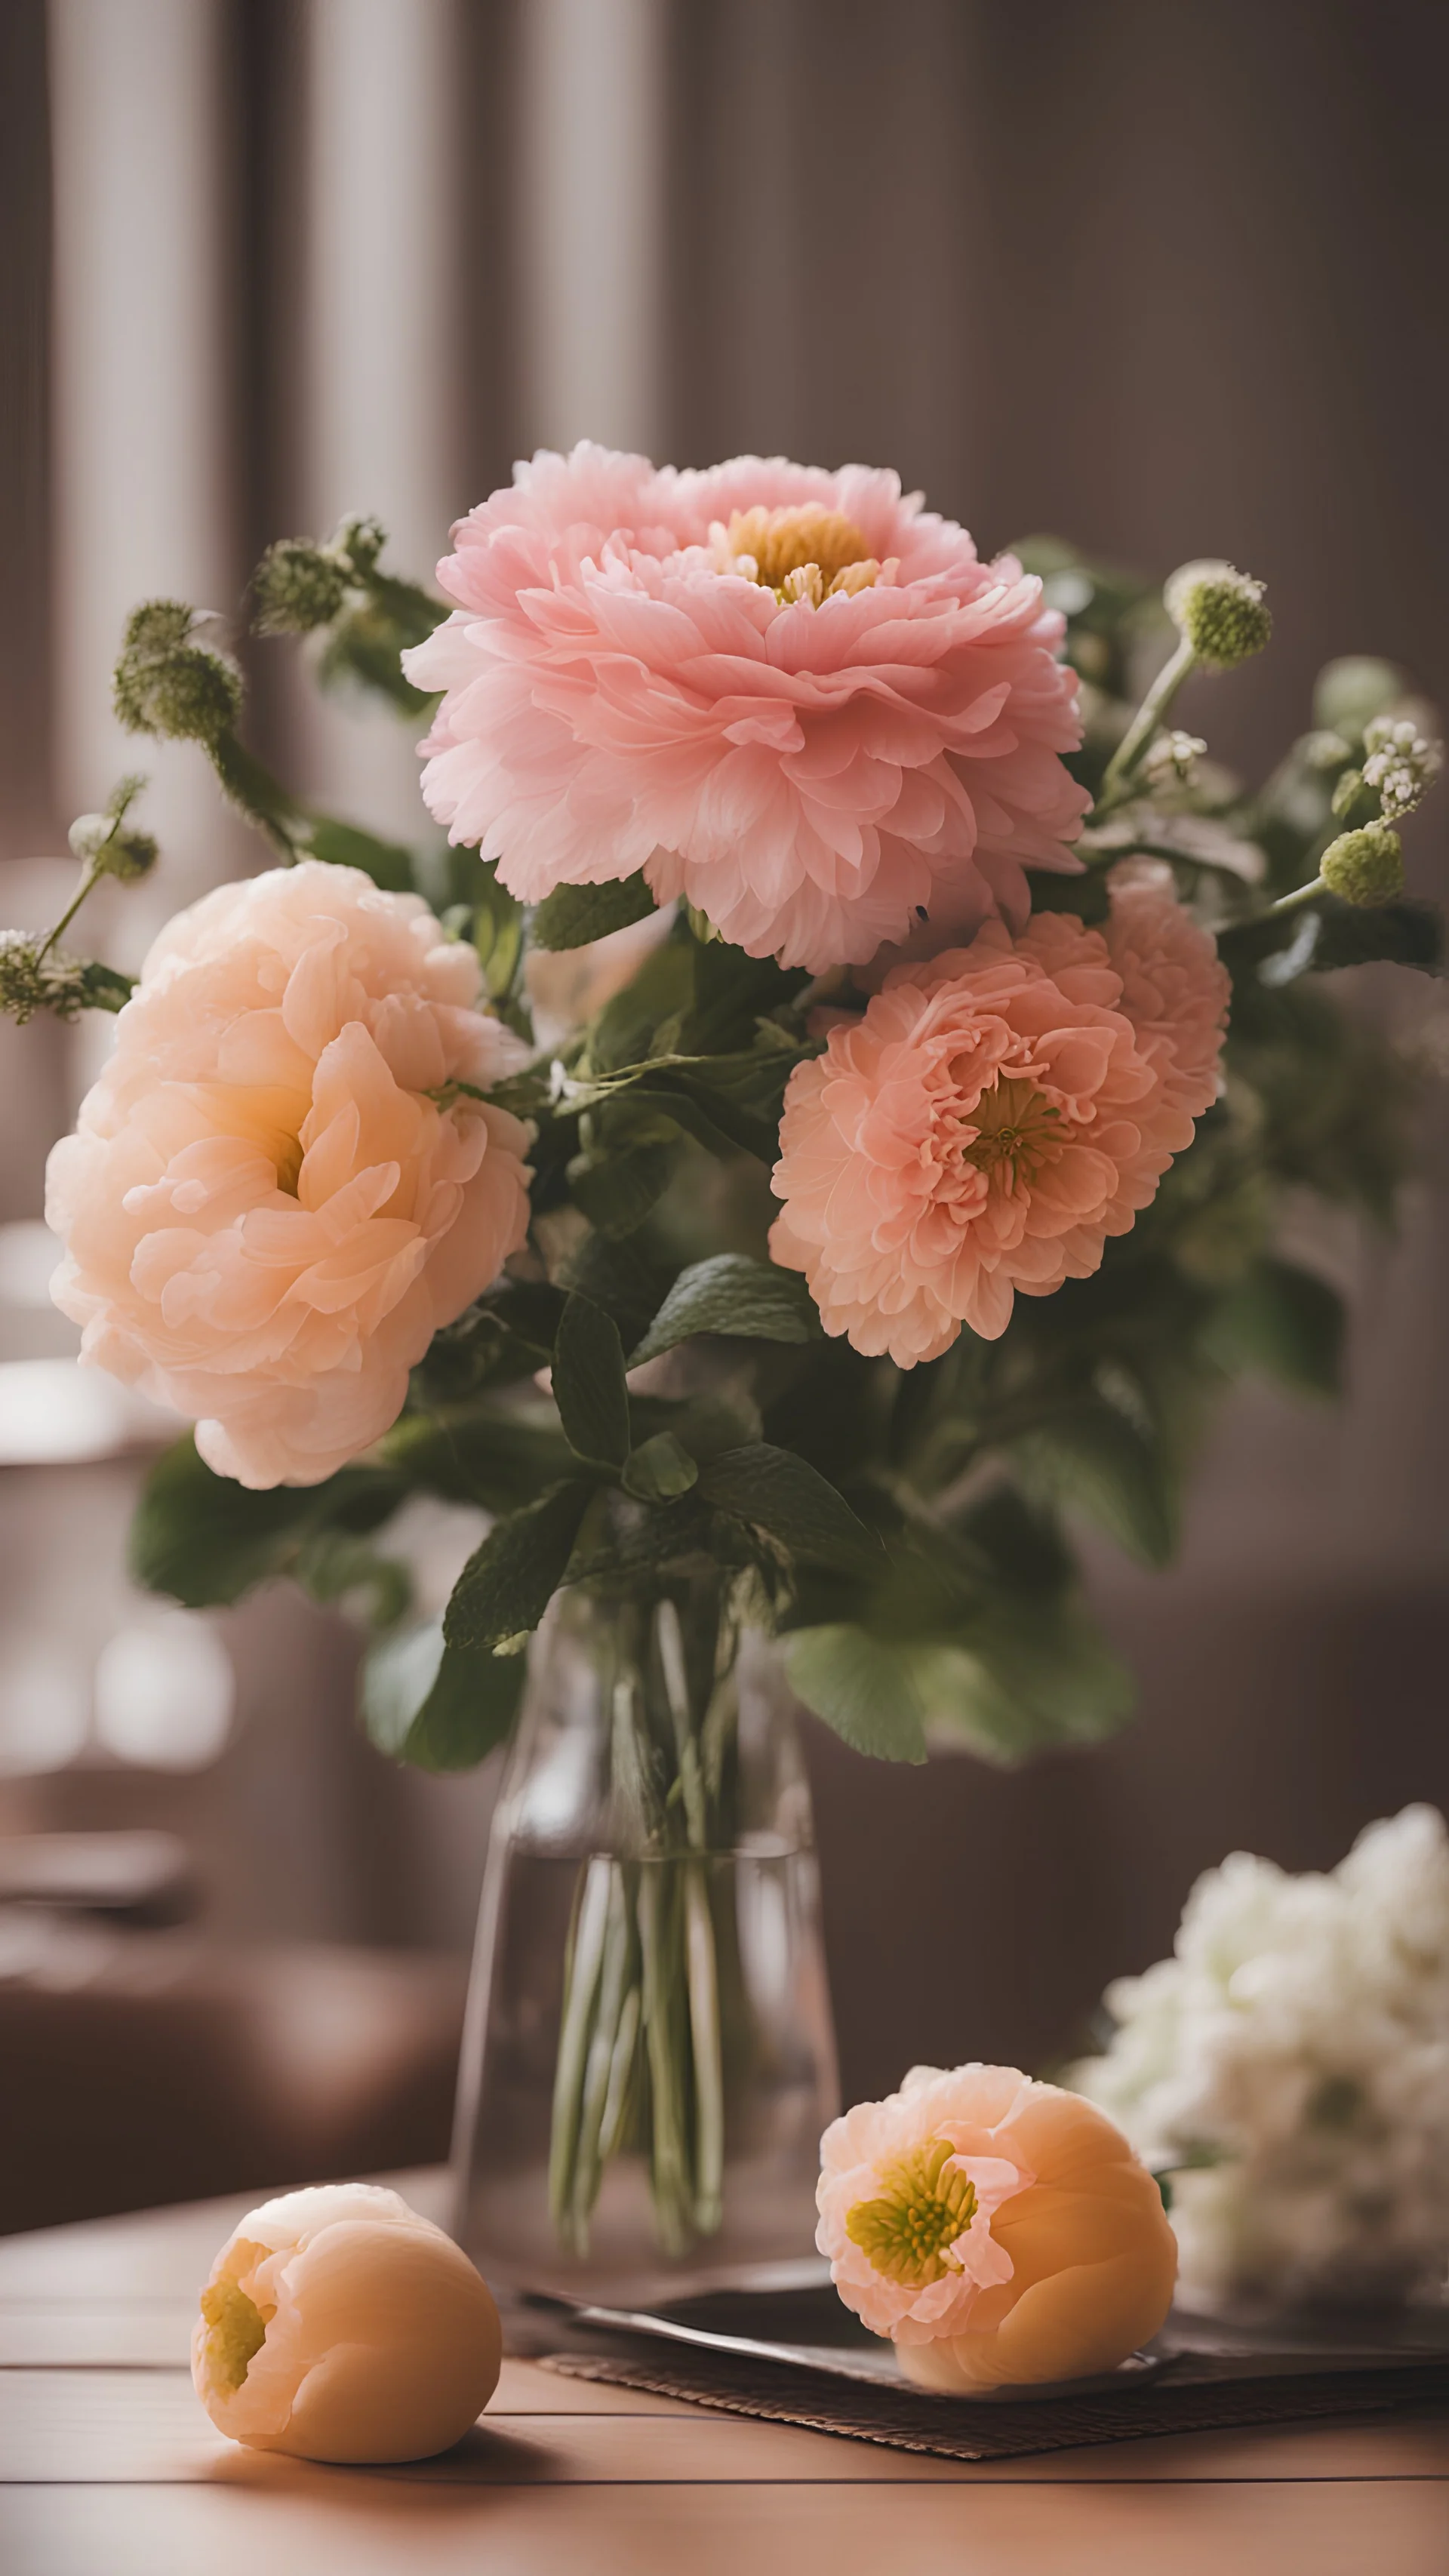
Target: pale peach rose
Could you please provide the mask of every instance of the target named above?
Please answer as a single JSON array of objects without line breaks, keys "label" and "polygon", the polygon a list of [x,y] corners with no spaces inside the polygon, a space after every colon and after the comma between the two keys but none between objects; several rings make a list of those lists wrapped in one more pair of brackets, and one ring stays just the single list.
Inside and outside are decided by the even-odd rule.
[{"label": "pale peach rose", "polygon": [[192,2382],[218,2430],[247,2446],[327,2462],[381,2464],[431,2456],[462,2438],[486,2404],[500,2375],[501,2331],[495,2302],[480,2276],[454,2242],[389,2189],[350,2183],[297,2190],[268,2201],[243,2218],[212,2265],[192,2339]]},{"label": "pale peach rose", "polygon": [[660,902],[683,895],[738,947],[816,971],[866,960],[929,910],[937,937],[966,936],[998,909],[1019,927],[1029,910],[1024,868],[1064,869],[1088,799],[1063,764],[1080,739],[1075,676],[1055,658],[1063,623],[1013,557],[983,565],[967,532],[902,493],[896,475],[852,465],[834,473],[750,455],[702,472],[677,472],[583,442],[567,458],[543,451],[454,529],[455,551],[437,569],[455,613],[404,661],[418,687],[444,695],[425,745],[424,797],[455,842],[477,844],[515,895],[536,902],[559,885],[608,883],[642,873]]},{"label": "pale peach rose", "polygon": [[1109,2370],[1161,2327],[1171,2303],[1177,2250],[1156,2183],[1112,2124],[1081,2098],[1007,2068],[972,2063],[952,2071],[916,2067],[886,2101],[856,2105],[823,2138],[817,2240],[841,2296],[872,2330],[896,2341],[907,2374],[930,2387],[965,2388],[1048,2382]]},{"label": "pale peach rose", "polygon": [[507,1113],[467,1097],[431,1099],[454,1079],[485,1088],[522,1059],[518,1041],[475,1006],[481,977],[473,948],[447,939],[421,899],[380,892],[362,872],[310,861],[222,887],[173,919],[148,954],[137,991],[118,1018],[114,1053],[48,1165],[47,1217],[68,1248],[51,1288],[56,1303],[84,1328],[81,1356],[198,1422],[198,1448],[213,1468],[252,1487],[316,1483],[370,1444],[400,1413],[410,1371],[433,1337],[491,1282],[528,1227],[527,1131]]},{"label": "pale peach rose", "polygon": [[1000,922],[988,923],[969,948],[893,968],[860,1017],[832,1027],[823,1056],[796,1068],[787,1087],[773,1187],[783,1206],[769,1237],[774,1261],[805,1273],[826,1329],[868,1356],[886,1353],[902,1368],[939,1356],[966,1325],[987,1340],[1006,1330],[1016,1292],[1041,1296],[1098,1268],[1108,1238],[1128,1231],[1215,1092],[1229,984],[1210,940],[1166,894],[1132,886],[1116,893],[1105,934],[1064,913],[1038,913],[1015,940]]}]

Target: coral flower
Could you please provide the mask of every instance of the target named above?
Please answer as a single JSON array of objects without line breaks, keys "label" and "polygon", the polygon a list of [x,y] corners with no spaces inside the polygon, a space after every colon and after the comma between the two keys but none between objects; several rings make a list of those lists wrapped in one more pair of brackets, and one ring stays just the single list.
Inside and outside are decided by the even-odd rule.
[{"label": "coral flower", "polygon": [[47,1217],[68,1248],[51,1288],[57,1305],[84,1327],[82,1355],[198,1422],[198,1448],[213,1468],[250,1486],[316,1483],[377,1438],[401,1411],[409,1372],[433,1336],[487,1286],[527,1231],[526,1129],[500,1109],[445,1091],[457,1079],[483,1088],[519,1059],[518,1041],[475,1007],[480,969],[472,946],[448,941],[420,898],[382,893],[359,870],[311,862],[220,888],[174,919],[149,951],[137,991],[119,1016],[114,1054],[49,1163]]},{"label": "coral flower", "polygon": [[1040,913],[1018,939],[989,922],[969,949],[892,969],[860,1018],[834,1026],[823,1057],[795,1069],[786,1094],[773,1188],[784,1204],[769,1237],[775,1262],[805,1272],[827,1331],[905,1368],[941,1354],[965,1323],[987,1340],[1005,1331],[1017,1290],[1038,1296],[1097,1269],[1108,1237],[1127,1232],[1214,1095],[1229,986],[1210,939],[1156,886],[1131,881],[1114,891],[1110,923],[1099,933],[1066,914]]},{"label": "coral flower", "polygon": [[683,896],[740,948],[816,971],[867,959],[927,914],[943,936],[965,937],[998,910],[1019,928],[1029,910],[1023,867],[1064,869],[1087,800],[1060,758],[1079,742],[1075,678],[1053,658],[1063,625],[1011,556],[983,566],[967,533],[902,493],[895,474],[850,466],[836,473],[748,456],[704,472],[679,472],[583,443],[567,458],[544,451],[458,526],[438,578],[457,610],[404,664],[416,686],[445,695],[425,745],[424,796],[455,842],[478,844],[515,895],[536,902],[558,886],[644,877],[660,902]]},{"label": "coral flower", "polygon": [[916,2067],[886,2101],[859,2104],[825,2131],[816,2240],[841,2296],[872,2330],[896,2341],[907,2373],[928,2386],[965,2388],[1054,2381],[1110,2369],[1162,2325],[1171,2302],[1177,2251],[1156,2184],[1110,2121],[1080,2098],[1009,2068],[972,2064],[950,2071]]}]

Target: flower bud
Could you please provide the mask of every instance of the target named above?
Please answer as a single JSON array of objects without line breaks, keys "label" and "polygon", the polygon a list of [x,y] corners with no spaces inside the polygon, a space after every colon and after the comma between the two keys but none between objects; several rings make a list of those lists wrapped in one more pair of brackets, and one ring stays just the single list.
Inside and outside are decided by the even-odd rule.
[{"label": "flower bud", "polygon": [[1192,780],[1198,762],[1207,752],[1207,741],[1177,729],[1170,729],[1155,737],[1143,760],[1143,775],[1150,786],[1159,787],[1172,782],[1187,784]]},{"label": "flower bud", "polygon": [[192,2340],[192,2378],[207,2413],[224,2435],[251,2446],[322,2461],[381,2464],[427,2457],[456,2443],[477,2419],[498,2381],[502,2338],[495,2303],[478,2272],[453,2242],[391,2191],[360,2184],[298,2190],[267,2202],[244,2218],[212,2266]]},{"label": "flower bud", "polygon": [[307,540],[281,540],[270,546],[252,580],[257,609],[256,628],[263,634],[310,632],[333,622],[346,602],[348,575],[334,553]]},{"label": "flower bud", "polygon": [[1431,788],[1443,763],[1443,745],[1422,731],[1411,716],[1387,714],[1373,719],[1366,728],[1363,777],[1368,787],[1378,792],[1382,819],[1392,822],[1414,810]]},{"label": "flower bud", "polygon": [[86,1005],[86,970],[81,963],[54,949],[41,956],[42,941],[36,936],[12,930],[0,931],[0,1011],[23,1025],[38,1011],[49,1011],[63,1019],[73,1019]]},{"label": "flower bud", "polygon": [[1202,662],[1222,669],[1236,665],[1262,650],[1271,638],[1272,618],[1265,601],[1265,584],[1222,561],[1206,560],[1187,563],[1171,576],[1164,590],[1165,605],[1176,626]]},{"label": "flower bud", "polygon": [[1321,672],[1315,685],[1313,705],[1315,725],[1332,729],[1353,740],[1361,738],[1371,719],[1403,701],[1408,685],[1405,675],[1396,667],[1374,656],[1344,656],[1329,663]]},{"label": "flower bud", "polygon": [[1360,907],[1375,907],[1390,903],[1400,892],[1404,882],[1402,846],[1397,832],[1382,822],[1373,822],[1338,836],[1323,854],[1319,869],[1325,888],[1345,902]]},{"label": "flower bud", "polygon": [[117,715],[127,730],[176,739],[193,739],[211,747],[239,718],[242,700],[242,676],[229,657],[193,641],[198,614],[183,603],[159,600],[141,604],[128,620],[114,678],[114,704]]}]

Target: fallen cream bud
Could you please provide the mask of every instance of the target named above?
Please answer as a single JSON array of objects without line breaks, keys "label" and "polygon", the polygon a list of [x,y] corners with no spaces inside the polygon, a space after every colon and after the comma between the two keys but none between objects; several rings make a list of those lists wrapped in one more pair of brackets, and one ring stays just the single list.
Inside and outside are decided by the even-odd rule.
[{"label": "fallen cream bud", "polygon": [[384,2464],[431,2456],[456,2442],[478,2417],[498,2382],[502,2334],[494,2300],[478,2272],[447,2235],[386,2188],[349,2184],[301,2189],[266,2202],[243,2219],[214,2262],[192,2338],[192,2373],[197,2392],[217,2429],[237,2442],[324,2462]]}]

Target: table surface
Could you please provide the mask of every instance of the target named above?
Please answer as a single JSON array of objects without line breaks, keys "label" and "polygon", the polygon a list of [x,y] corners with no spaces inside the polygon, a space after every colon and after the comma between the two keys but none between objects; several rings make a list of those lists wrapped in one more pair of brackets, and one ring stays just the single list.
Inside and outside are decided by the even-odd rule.
[{"label": "table surface", "polygon": [[[506,2361],[498,2393],[469,2442],[435,2462],[377,2472],[309,2466],[235,2448],[215,2433],[192,2393],[186,2355],[198,2284],[253,2195],[0,2240],[0,2567],[6,2576],[416,2576],[559,2576],[576,2567],[598,2576],[1031,2576],[1425,2576],[1449,2570],[1449,2417],[1443,2414],[1153,2439],[976,2466],[937,2460],[562,2378],[528,2362]],[[402,2178],[415,2206],[438,2209],[437,2176]]]}]

